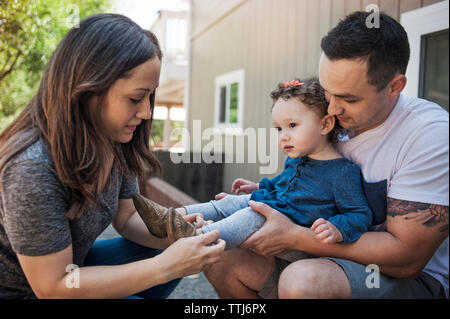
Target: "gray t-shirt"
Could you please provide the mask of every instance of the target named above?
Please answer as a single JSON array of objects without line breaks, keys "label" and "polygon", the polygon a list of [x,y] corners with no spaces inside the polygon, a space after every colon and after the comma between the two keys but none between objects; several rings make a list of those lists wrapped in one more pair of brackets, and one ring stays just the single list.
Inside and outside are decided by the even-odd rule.
[{"label": "gray t-shirt", "polygon": [[[110,178],[105,188],[99,197],[97,207],[88,207],[79,218],[70,221],[65,215],[70,207],[71,197],[69,188],[59,180],[47,144],[40,139],[7,163],[2,174],[2,188],[0,195],[0,298],[36,298],[20,266],[16,254],[31,256],[40,256],[57,252],[67,248],[71,243],[73,250],[73,263],[81,267],[88,252],[96,238],[109,226],[117,212],[119,199],[131,198],[134,193],[139,192],[137,178],[120,172],[117,161],[114,163]],[[123,155],[119,150],[119,157]]]}]

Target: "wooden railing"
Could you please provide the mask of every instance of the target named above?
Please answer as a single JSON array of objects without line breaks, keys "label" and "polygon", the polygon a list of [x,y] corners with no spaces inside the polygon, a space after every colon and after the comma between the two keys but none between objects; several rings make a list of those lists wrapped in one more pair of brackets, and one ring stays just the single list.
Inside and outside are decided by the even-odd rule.
[{"label": "wooden railing", "polygon": [[146,179],[143,186],[144,188],[141,192],[144,196],[164,206],[168,207],[172,207],[176,208],[181,206],[194,204],[198,202],[191,197],[170,184],[156,177]]}]

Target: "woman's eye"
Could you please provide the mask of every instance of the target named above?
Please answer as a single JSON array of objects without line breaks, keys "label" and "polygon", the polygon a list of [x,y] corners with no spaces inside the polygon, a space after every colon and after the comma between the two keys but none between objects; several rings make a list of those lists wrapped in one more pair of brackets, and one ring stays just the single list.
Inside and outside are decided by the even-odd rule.
[{"label": "woman's eye", "polygon": [[141,102],[143,100],[141,99],[134,99],[130,98],[130,101],[135,104],[137,104]]},{"label": "woman's eye", "polygon": [[289,126],[290,128],[294,128],[296,125],[296,123],[290,123]]}]

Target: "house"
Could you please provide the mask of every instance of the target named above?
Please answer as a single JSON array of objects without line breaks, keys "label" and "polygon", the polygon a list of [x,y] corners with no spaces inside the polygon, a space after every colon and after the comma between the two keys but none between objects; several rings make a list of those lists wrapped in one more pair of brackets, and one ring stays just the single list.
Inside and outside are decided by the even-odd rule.
[{"label": "house", "polygon": [[[263,177],[272,177],[281,171],[285,157],[279,151],[269,152],[270,140],[268,130],[272,125],[270,115],[271,101],[269,94],[278,83],[297,77],[317,76],[320,53],[320,39],[346,15],[354,11],[363,10],[370,4],[375,4],[382,10],[404,24],[411,40],[412,55],[408,73],[408,94],[436,100],[448,110],[448,1],[418,0],[251,0],[191,0],[190,23],[190,53],[186,102],[187,116],[185,124],[190,136],[185,142],[187,148],[197,152],[224,152],[229,161],[225,161],[223,190],[229,191],[234,178],[240,177],[255,181]],[[251,136],[249,128],[261,128],[257,132],[258,137],[265,136],[266,143],[255,143],[255,136]],[[270,169],[274,162],[277,169]],[[209,133],[203,134],[208,127]]]},{"label": "house", "polygon": [[185,119],[184,100],[186,83],[188,74],[187,15],[187,11],[177,11],[161,10],[156,21],[152,25],[150,29],[157,37],[161,48],[164,53],[161,70],[160,83],[155,101],[155,108],[153,132],[156,138],[154,148],[166,150],[177,146],[177,141],[170,138],[170,133],[177,124],[182,126]]}]

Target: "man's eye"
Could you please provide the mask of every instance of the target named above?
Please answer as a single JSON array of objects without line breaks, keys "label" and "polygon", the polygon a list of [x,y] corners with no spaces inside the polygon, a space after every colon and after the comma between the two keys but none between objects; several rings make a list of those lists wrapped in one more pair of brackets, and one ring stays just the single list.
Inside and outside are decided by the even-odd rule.
[{"label": "man's eye", "polygon": [[289,127],[292,128],[296,127],[296,123],[291,123],[290,122]]},{"label": "man's eye", "polygon": [[350,104],[358,102],[357,100],[346,100],[346,102]]}]

